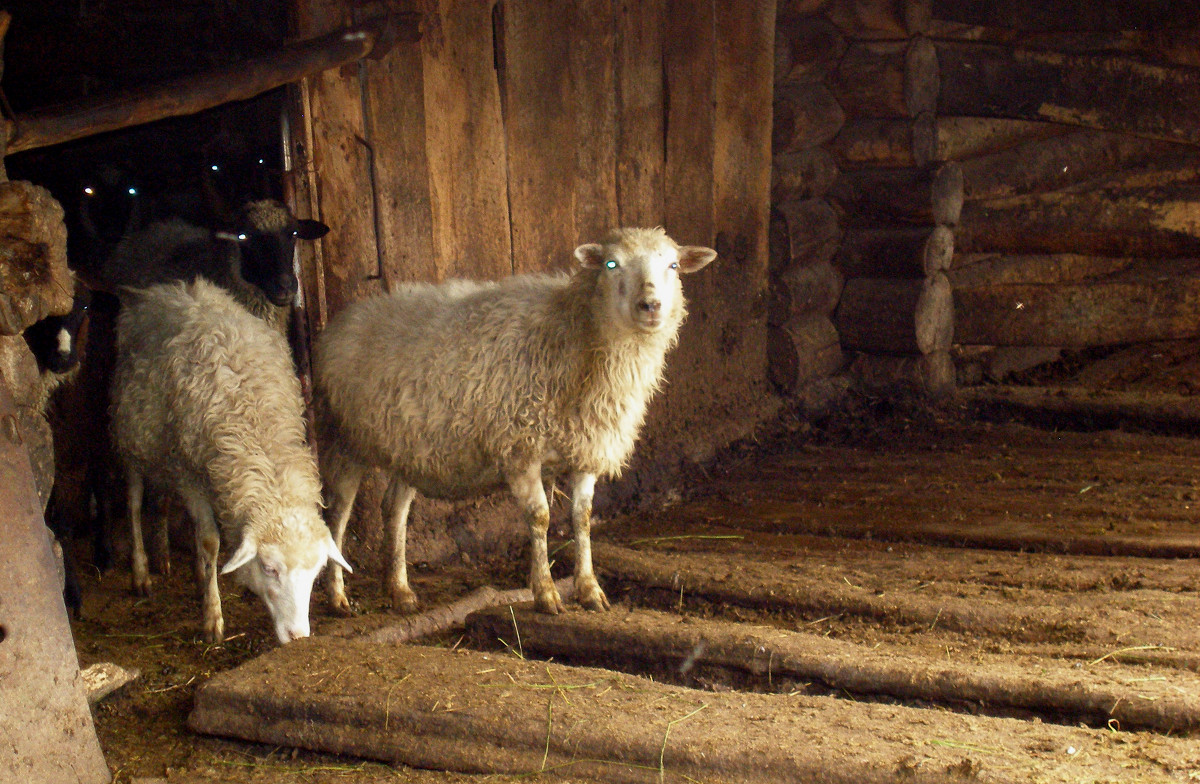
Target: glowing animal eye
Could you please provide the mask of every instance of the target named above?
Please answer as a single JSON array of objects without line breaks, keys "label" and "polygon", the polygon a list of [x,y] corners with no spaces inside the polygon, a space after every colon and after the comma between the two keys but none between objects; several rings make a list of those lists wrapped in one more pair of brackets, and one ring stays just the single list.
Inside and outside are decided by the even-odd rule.
[{"label": "glowing animal eye", "polygon": [[605,261],[605,265],[607,269],[616,269],[619,265],[617,261],[609,259],[611,260]]},{"label": "glowing animal eye", "polygon": [[240,241],[244,241],[248,239],[248,235],[242,233],[237,235],[237,239]]},{"label": "glowing animal eye", "polygon": [[210,166],[210,169],[215,172],[219,170],[219,166],[215,164],[214,164]]},{"label": "glowing animal eye", "polygon": [[675,270],[677,270],[679,266],[678,262],[674,262],[670,264],[670,269]]},{"label": "glowing animal eye", "polygon": [[131,187],[127,190],[128,194],[132,196],[137,196],[138,192],[136,188]]},{"label": "glowing animal eye", "polygon": [[83,189],[84,194],[90,196],[94,195],[95,191],[92,187],[88,186]]}]

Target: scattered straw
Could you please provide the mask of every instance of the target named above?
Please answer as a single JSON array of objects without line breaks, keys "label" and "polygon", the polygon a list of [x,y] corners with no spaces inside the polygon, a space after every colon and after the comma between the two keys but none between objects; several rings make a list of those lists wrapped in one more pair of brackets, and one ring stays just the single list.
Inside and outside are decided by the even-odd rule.
[{"label": "scattered straw", "polygon": [[739,540],[744,539],[744,535],[678,535],[632,540],[630,545],[647,544],[655,544],[668,541],[693,540]]},{"label": "scattered straw", "polygon": [[1089,662],[1088,665],[1092,666],[1113,657],[1128,653],[1147,651],[1169,651],[1174,649],[1166,646],[1154,645],[1143,645],[1123,648],[1115,650]]},{"label": "scattered straw", "polygon": [[662,746],[660,750],[659,768],[658,769],[660,782],[664,780],[665,774],[665,767],[664,763],[665,755],[665,751],[670,732],[674,725],[683,722],[709,707],[707,702],[700,707],[684,716],[668,722],[664,735]]}]

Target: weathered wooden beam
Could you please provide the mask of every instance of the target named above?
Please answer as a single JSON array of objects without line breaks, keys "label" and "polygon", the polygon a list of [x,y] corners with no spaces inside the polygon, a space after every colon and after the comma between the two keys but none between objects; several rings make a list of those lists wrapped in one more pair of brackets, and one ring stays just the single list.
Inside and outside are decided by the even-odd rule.
[{"label": "weathered wooden beam", "polygon": [[414,41],[419,39],[420,17],[414,14],[394,14],[316,38],[285,46],[274,53],[200,74],[179,78],[157,85],[123,91],[30,111],[6,122],[7,154],[53,145],[166,118],[193,114],[231,101],[244,100],[311,75],[368,57],[380,56],[397,41]]},{"label": "weathered wooden beam", "polygon": [[1178,275],[1145,270],[1140,274],[1125,274],[1114,278],[1059,285],[1015,284],[955,288],[953,292],[956,342],[966,345],[1004,345],[1086,347],[1193,338],[1200,334],[1200,323],[1195,316],[1200,310],[1200,274]]},{"label": "weathered wooden beam", "polygon": [[1104,178],[1109,185],[1119,181],[1165,183],[1196,181],[1200,164],[1194,147],[1124,134],[1072,127],[1069,133],[1026,141],[1004,150],[963,161],[964,199],[972,201],[1003,198],[1052,191]]},{"label": "weathered wooden beam", "polygon": [[1128,57],[1094,54],[1071,54],[991,45],[936,42],[936,61],[940,69],[940,90],[937,96],[938,114],[1038,120],[1128,133],[1200,146],[1200,73],[1197,69],[1159,65]]},{"label": "weathered wooden beam", "polygon": [[988,27],[996,27],[1027,31],[1066,32],[1116,32],[1168,28],[1181,29],[1200,25],[1200,7],[1190,3],[1181,3],[1174,0],[1109,0],[1103,3],[1092,0],[1060,0],[1051,4],[1038,0],[1010,0],[1001,4],[990,0],[932,0],[932,16],[936,19]]},{"label": "weathered wooden beam", "polygon": [[1012,198],[964,203],[955,239],[956,247],[961,252],[992,252],[1018,254],[1059,253],[1150,258],[1200,258],[1200,188],[1193,183],[1168,183],[1160,187],[1115,187],[1084,192],[1060,191]]}]

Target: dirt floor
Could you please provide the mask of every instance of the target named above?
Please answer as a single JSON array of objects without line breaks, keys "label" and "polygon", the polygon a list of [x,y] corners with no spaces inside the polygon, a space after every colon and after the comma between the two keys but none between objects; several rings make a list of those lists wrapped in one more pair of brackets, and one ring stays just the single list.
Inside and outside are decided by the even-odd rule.
[{"label": "dirt floor", "polygon": [[[1119,735],[1137,761],[1128,780],[1199,781],[1200,766],[1155,744],[1159,739],[1200,738],[1200,528],[1200,440],[1131,431],[1072,432],[1069,421],[1052,430],[1014,422],[979,421],[953,402],[937,408],[864,398],[821,420],[788,415],[755,443],[745,443],[689,477],[655,507],[615,516],[597,529],[596,568],[619,613],[656,611],[638,623],[712,622],[788,631],[817,664],[789,679],[705,664],[683,668],[674,659],[626,652],[527,651],[561,661],[622,669],[704,691],[772,691],[916,709],[931,739],[966,715],[1020,720],[1012,726],[1088,727]],[[208,647],[199,641],[199,611],[185,554],[148,600],[130,595],[127,571],[83,572],[84,618],[73,622],[81,665],[106,660],[141,670],[142,677],[95,709],[101,744],[118,782],[157,776],[172,782],[474,781],[478,778],[196,736],[185,725],[197,685],[274,647],[260,604],[226,589],[226,644]],[[414,586],[426,607],[450,600],[484,584],[510,589],[524,582],[525,562],[416,570]],[[374,628],[396,619],[375,600],[375,579],[356,574],[347,585],[360,602],[360,616],[345,622],[324,612],[321,591],[314,592],[314,633],[340,635]],[[490,644],[456,628],[425,644],[446,647]],[[848,655],[854,666],[834,673],[823,663]],[[971,741],[985,758],[994,738]],[[963,778],[972,778],[972,754],[964,752]]]}]

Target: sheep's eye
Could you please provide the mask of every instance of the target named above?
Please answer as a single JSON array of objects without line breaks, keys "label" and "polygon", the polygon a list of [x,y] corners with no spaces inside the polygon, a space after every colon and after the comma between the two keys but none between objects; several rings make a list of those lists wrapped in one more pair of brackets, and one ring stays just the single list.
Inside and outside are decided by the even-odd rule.
[{"label": "sheep's eye", "polygon": [[247,235],[243,233],[239,233],[236,238],[240,241],[244,241],[248,239],[248,235]]},{"label": "sheep's eye", "polygon": [[679,266],[678,262],[672,262],[670,265],[670,269],[674,270],[678,270]]},{"label": "sheep's eye", "polygon": [[605,267],[608,269],[616,269],[619,265],[617,261],[610,259],[605,262]]},{"label": "sheep's eye", "polygon": [[137,196],[138,192],[136,188],[131,187],[127,189],[127,193],[132,196]]},{"label": "sheep's eye", "polygon": [[86,195],[91,196],[95,194],[95,189],[89,186],[83,189],[83,193]]},{"label": "sheep's eye", "polygon": [[261,565],[264,576],[269,579],[276,580],[279,576],[279,571],[278,567],[272,564],[262,563]]}]

